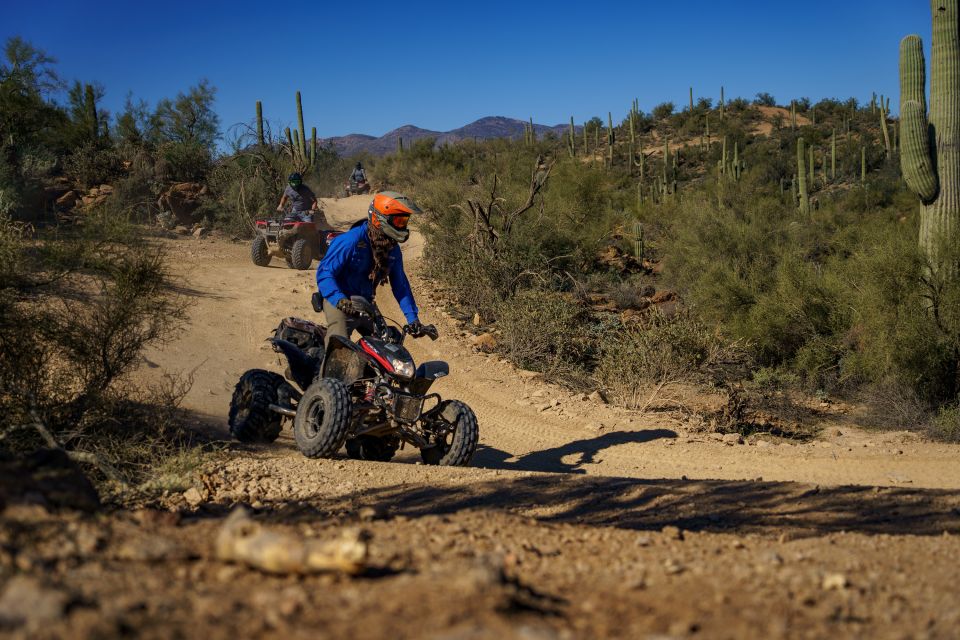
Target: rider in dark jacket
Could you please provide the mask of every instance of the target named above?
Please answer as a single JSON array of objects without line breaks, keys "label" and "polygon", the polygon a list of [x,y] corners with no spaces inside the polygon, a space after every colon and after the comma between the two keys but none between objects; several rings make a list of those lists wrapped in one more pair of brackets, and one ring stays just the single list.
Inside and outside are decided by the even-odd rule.
[{"label": "rider in dark jacket", "polygon": [[315,195],[310,188],[303,183],[301,174],[294,172],[288,178],[288,185],[284,190],[277,208],[277,212],[282,212],[289,203],[292,215],[299,218],[304,219],[311,217],[307,212],[315,212],[319,211],[318,201]]},{"label": "rider in dark jacket", "polygon": [[350,177],[350,181],[359,182],[366,181],[365,171],[364,170],[361,163],[357,162],[354,170]]}]

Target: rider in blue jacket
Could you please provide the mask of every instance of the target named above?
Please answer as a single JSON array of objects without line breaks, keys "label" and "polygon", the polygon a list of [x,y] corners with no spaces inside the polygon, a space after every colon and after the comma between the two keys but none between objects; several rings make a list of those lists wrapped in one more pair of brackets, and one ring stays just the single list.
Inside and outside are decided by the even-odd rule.
[{"label": "rider in blue jacket", "polygon": [[389,282],[393,293],[408,323],[406,329],[412,336],[419,336],[422,330],[417,306],[404,268],[400,244],[409,238],[408,222],[411,215],[422,212],[413,201],[399,193],[387,191],[377,194],[369,207],[367,221],[334,238],[318,267],[316,277],[318,290],[323,299],[323,309],[326,319],[328,340],[333,335],[348,337],[355,327],[354,319],[358,312],[351,301],[350,296],[361,296],[373,302],[377,286]]}]

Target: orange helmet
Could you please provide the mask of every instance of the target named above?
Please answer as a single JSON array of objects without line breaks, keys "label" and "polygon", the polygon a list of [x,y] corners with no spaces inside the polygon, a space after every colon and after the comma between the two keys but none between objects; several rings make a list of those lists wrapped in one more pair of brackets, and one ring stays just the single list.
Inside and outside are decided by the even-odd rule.
[{"label": "orange helmet", "polygon": [[423,213],[420,209],[410,198],[393,191],[385,191],[376,194],[368,210],[369,222],[373,227],[381,229],[386,236],[400,243],[405,242],[409,236],[408,222],[411,215]]}]

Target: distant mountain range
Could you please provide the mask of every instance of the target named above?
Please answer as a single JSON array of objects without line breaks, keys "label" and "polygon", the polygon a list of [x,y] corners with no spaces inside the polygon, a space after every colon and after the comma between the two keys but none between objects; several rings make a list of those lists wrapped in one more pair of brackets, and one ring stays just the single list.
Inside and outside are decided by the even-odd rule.
[{"label": "distant mountain range", "polygon": [[[363,152],[367,152],[376,155],[383,155],[394,152],[397,148],[397,138],[402,138],[405,149],[415,140],[431,137],[436,138],[436,144],[451,143],[467,139],[522,138],[526,122],[516,119],[498,116],[492,116],[479,119],[467,125],[450,131],[442,132],[423,129],[412,125],[406,125],[391,131],[378,138],[362,134],[351,134],[344,136],[327,138],[326,143],[332,143],[341,156],[347,157]],[[549,126],[533,124],[538,137],[550,132],[560,134],[566,131],[568,125]]]}]

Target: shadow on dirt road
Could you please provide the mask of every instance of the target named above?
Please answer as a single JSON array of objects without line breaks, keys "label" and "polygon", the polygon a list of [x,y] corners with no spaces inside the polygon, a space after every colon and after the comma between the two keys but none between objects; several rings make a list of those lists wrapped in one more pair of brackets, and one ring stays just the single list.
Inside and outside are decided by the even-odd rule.
[{"label": "shadow on dirt road", "polygon": [[953,491],[922,489],[898,489],[849,486],[831,488],[780,482],[651,480],[600,478],[555,474],[546,474],[443,486],[432,485],[371,487],[330,501],[319,497],[298,504],[276,503],[265,505],[266,517],[281,521],[311,519],[345,506],[370,505],[394,517],[400,515],[412,518],[469,511],[498,511],[531,517],[541,522],[615,527],[620,529],[658,531],[670,525],[687,531],[805,537],[844,532],[871,534],[936,536],[947,532],[960,535],[960,495]]},{"label": "shadow on dirt road", "polygon": [[[565,473],[586,474],[583,464],[593,464],[599,462],[598,454],[609,447],[632,443],[641,444],[663,438],[677,438],[676,432],[664,428],[639,431],[618,431],[606,433],[595,438],[573,441],[559,446],[531,452],[521,456],[511,463],[513,455],[505,451],[481,444],[471,463],[474,467],[497,469]],[[569,456],[578,456],[575,460],[565,461]]]}]

